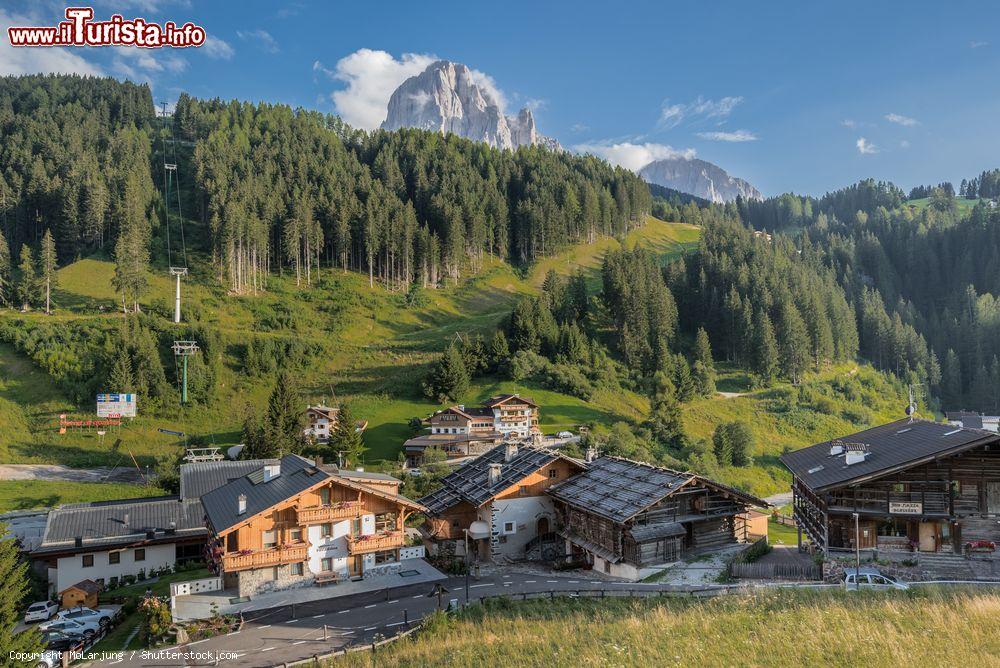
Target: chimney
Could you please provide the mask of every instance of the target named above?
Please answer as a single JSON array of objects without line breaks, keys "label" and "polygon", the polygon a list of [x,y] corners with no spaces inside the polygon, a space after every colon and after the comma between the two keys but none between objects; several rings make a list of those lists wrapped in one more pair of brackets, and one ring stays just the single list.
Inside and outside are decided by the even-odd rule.
[{"label": "chimney", "polygon": [[126,529],[129,525],[129,514],[125,512],[123,520],[123,525]]},{"label": "chimney", "polygon": [[518,445],[514,442],[507,442],[505,445],[504,461],[509,463],[517,456],[518,452]]},{"label": "chimney", "polygon": [[501,475],[502,468],[502,464],[498,463],[489,463],[489,483],[490,487],[492,487],[499,483]]},{"label": "chimney", "polygon": [[147,529],[145,532],[146,539],[154,539],[155,537],[155,530],[153,529]]},{"label": "chimney", "polygon": [[74,546],[77,548],[81,548],[83,545],[83,538],[80,536],[76,536],[74,539]]},{"label": "chimney", "polygon": [[321,468],[323,465],[323,457],[320,455],[316,455],[314,458],[314,463],[317,468]]},{"label": "chimney", "polygon": [[845,463],[849,466],[855,464],[860,463],[864,461],[868,453],[864,451],[847,450],[845,457]]},{"label": "chimney", "polygon": [[842,444],[838,442],[833,442],[830,446],[829,454],[833,456],[842,454],[844,449]]},{"label": "chimney", "polygon": [[238,514],[242,515],[246,513],[247,507],[247,499],[245,494],[240,494],[238,498]]},{"label": "chimney", "polygon": [[459,404],[458,407],[459,410],[464,412],[465,410],[465,405],[463,404]]},{"label": "chimney", "polygon": [[590,463],[598,458],[598,450],[592,446],[588,447],[585,453],[585,462]]},{"label": "chimney", "polygon": [[266,483],[280,476],[281,470],[280,462],[273,464],[268,464],[264,466],[264,470],[263,481]]}]

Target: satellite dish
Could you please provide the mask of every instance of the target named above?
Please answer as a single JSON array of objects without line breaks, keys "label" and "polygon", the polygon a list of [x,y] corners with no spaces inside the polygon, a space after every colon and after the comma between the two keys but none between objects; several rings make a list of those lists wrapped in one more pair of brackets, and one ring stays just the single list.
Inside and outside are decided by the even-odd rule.
[{"label": "satellite dish", "polygon": [[485,538],[490,535],[490,529],[488,523],[481,521],[474,521],[469,525],[468,534],[469,538],[475,540]]},{"label": "satellite dish", "polygon": [[905,412],[907,416],[911,416],[915,414],[916,410],[915,404],[910,403],[905,410]]}]

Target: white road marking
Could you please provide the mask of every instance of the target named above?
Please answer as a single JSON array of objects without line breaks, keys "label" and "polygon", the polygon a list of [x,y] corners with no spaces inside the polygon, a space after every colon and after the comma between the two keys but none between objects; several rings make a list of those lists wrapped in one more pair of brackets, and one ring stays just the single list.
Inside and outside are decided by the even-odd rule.
[{"label": "white road marking", "polygon": [[392,623],[385,625],[388,627],[396,626],[405,624],[407,622],[395,622],[397,623]]},{"label": "white road marking", "polygon": [[424,595],[417,595],[412,597],[413,599],[417,599],[424,598]]},{"label": "white road marking", "polygon": [[293,641],[292,645],[298,645],[303,644],[308,641],[302,640],[294,642]]},{"label": "white road marking", "polygon": [[481,584],[471,585],[470,588],[483,587],[493,586],[493,583],[484,583],[486,584]]},{"label": "white road marking", "polygon": [[311,617],[313,618],[311,619],[316,619],[321,618],[325,616],[324,614],[319,614]]},{"label": "white road marking", "polygon": [[273,647],[264,648],[259,651],[263,652],[270,651],[275,649],[275,647],[271,646]]},{"label": "white road marking", "polygon": [[368,609],[376,607],[377,604],[370,604],[372,605],[367,605],[363,607],[366,609]]},{"label": "white road marking", "polygon": [[237,630],[226,634],[228,636],[239,634],[242,631]]},{"label": "white road marking", "polygon": [[187,646],[191,646],[199,644],[208,640],[210,638],[207,638],[193,642],[189,642]]},{"label": "white road marking", "polygon": [[364,629],[365,631],[369,631],[374,630],[378,628],[377,626],[373,627],[369,627]]},{"label": "white road marking", "polygon": [[349,610],[341,610],[343,611],[340,611],[336,614],[345,614],[351,611]]},{"label": "white road marking", "polygon": [[[272,626],[271,624],[266,624],[268,625],[264,625],[257,628],[261,629],[265,629],[268,628]],[[289,621],[293,621],[295,620],[291,620]]]},{"label": "white road marking", "polygon": [[400,602],[397,600],[392,600],[387,602],[389,603],[387,604],[394,604]]},{"label": "white road marking", "polygon": [[[300,620],[296,619],[291,619],[287,621],[286,620],[285,624],[290,624],[295,623]],[[260,627],[263,628],[268,628],[266,627]]]},{"label": "white road marking", "polygon": [[527,583],[535,583],[538,581],[534,580],[528,580],[524,582]]},{"label": "white road marking", "polygon": [[545,582],[550,583],[556,583],[559,581],[555,580],[548,580]]},{"label": "white road marking", "polygon": [[571,580],[567,582],[570,583],[575,584],[580,582],[576,580],[575,580]]}]

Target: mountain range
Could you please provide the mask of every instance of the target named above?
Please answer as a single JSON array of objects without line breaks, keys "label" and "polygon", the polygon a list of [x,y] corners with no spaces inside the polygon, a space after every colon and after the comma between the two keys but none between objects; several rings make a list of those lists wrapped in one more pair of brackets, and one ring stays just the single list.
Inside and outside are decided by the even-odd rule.
[{"label": "mountain range", "polygon": [[[562,151],[559,142],[540,133],[537,129],[533,113],[529,107],[522,108],[516,115],[505,115],[501,100],[487,77],[460,63],[440,59],[431,64],[422,72],[405,80],[392,94],[387,106],[387,116],[380,128],[387,130],[414,128],[453,134],[503,149],[540,145]],[[733,201],[739,196],[749,199],[762,199],[761,193],[745,180],[731,176],[721,167],[700,159],[677,157],[654,161],[639,170],[639,175],[648,182],[717,203]]]}]

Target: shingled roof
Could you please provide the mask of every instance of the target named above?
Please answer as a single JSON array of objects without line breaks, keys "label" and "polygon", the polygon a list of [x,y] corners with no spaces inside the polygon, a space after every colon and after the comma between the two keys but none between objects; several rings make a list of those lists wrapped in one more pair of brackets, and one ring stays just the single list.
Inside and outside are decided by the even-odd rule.
[{"label": "shingled roof", "polygon": [[[499,445],[473,460],[463,465],[442,479],[442,488],[418,500],[433,514],[439,513],[463,501],[468,502],[477,507],[481,505],[497,494],[510,487],[539,469],[563,457],[559,453],[543,448],[523,445],[517,446],[517,454],[509,461],[505,461],[506,445]],[[490,465],[495,463],[501,464],[499,480],[492,486],[489,481]]]},{"label": "shingled roof", "polygon": [[[811,489],[818,491],[888,474],[896,471],[992,442],[1000,442],[1000,435],[984,430],[957,427],[921,419],[906,418],[846,436],[816,444],[781,456],[780,460],[795,476],[799,481]],[[868,452],[862,461],[848,465],[843,454],[830,454],[831,447],[835,442]]]},{"label": "shingled roof", "polygon": [[766,507],[767,503],[760,499],[689,472],[680,472],[618,457],[606,456],[590,462],[586,471],[548,489],[547,493],[559,500],[618,523],[623,523],[690,483],[695,481],[725,491],[751,505]]},{"label": "shingled roof", "polygon": [[50,511],[42,541],[33,554],[79,550],[75,540],[80,539],[82,548],[111,547],[141,541],[176,540],[178,536],[193,536],[207,532],[203,522],[204,514],[199,500],[183,500],[176,496],[70,504],[62,505]]},{"label": "shingled roof", "polygon": [[261,468],[267,464],[277,464],[279,459],[255,459],[253,460],[228,460],[185,463],[180,466],[180,496],[184,499],[198,499],[203,495]]}]

